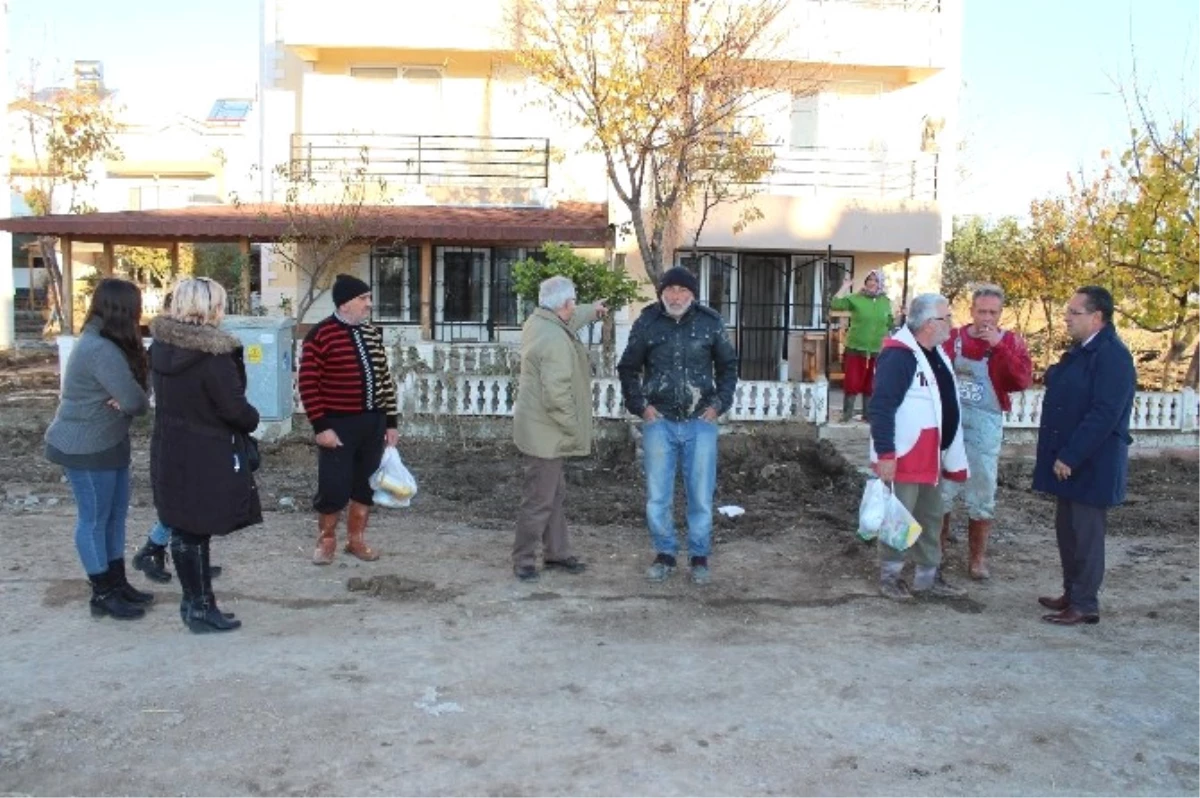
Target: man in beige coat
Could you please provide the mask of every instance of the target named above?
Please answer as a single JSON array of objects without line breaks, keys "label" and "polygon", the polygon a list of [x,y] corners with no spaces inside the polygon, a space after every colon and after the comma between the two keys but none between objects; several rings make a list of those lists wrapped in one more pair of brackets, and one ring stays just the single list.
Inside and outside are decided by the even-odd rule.
[{"label": "man in beige coat", "polygon": [[545,568],[559,568],[573,574],[582,573],[587,566],[571,553],[564,507],[565,494],[564,457],[589,455],[592,442],[592,406],[591,371],[586,348],[575,333],[607,312],[603,302],[577,307],[574,283],[566,277],[554,276],[540,283],[538,308],[526,321],[522,331],[520,380],[514,415],[514,441],[524,457],[522,499],[518,511],[513,557],[514,574],[522,581],[537,581],[536,552],[538,539],[542,539]]}]

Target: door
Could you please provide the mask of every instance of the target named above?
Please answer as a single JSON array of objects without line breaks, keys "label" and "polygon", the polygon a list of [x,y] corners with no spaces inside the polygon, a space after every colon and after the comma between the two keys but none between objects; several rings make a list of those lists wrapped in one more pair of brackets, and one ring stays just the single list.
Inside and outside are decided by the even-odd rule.
[{"label": "door", "polygon": [[435,302],[435,340],[446,342],[482,342],[490,340],[489,310],[490,250],[481,248],[437,247],[436,251]]},{"label": "door", "polygon": [[740,288],[738,344],[740,362],[739,377],[744,380],[780,380],[786,377],[786,349],[788,318],[787,289],[790,261],[787,255],[747,254],[740,256],[739,280]]}]

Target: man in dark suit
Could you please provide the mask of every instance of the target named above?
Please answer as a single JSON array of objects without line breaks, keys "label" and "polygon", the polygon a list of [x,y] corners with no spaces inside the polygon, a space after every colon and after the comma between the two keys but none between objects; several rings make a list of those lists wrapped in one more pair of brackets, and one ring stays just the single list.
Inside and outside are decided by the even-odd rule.
[{"label": "man in dark suit", "polygon": [[1092,285],[1079,288],[1066,307],[1067,330],[1075,345],[1046,373],[1033,488],[1057,496],[1055,523],[1063,577],[1063,594],[1058,597],[1040,597],[1039,604],[1055,612],[1042,617],[1045,621],[1062,625],[1099,623],[1098,593],[1104,572],[1104,543],[1107,509],[1121,503],[1125,498],[1131,408],[1136,387],[1136,374],[1130,353],[1112,326],[1113,298],[1107,290]]}]

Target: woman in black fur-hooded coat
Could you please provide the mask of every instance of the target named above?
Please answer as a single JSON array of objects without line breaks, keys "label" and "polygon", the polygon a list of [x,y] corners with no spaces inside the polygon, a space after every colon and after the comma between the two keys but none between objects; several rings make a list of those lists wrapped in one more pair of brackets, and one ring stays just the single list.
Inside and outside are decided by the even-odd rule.
[{"label": "woman in black fur-hooded coat", "polygon": [[183,279],[174,291],[170,312],[151,321],[150,367],[156,408],[151,447],[151,479],[158,518],[172,530],[171,551],[184,593],[181,616],[192,631],[224,631],[241,626],[217,609],[211,586],[209,539],[262,521],[260,501],[247,456],[247,438],[258,424],[259,414],[245,397],[246,379],[240,341],[217,327],[224,315],[225,291],[219,284],[205,278]]}]

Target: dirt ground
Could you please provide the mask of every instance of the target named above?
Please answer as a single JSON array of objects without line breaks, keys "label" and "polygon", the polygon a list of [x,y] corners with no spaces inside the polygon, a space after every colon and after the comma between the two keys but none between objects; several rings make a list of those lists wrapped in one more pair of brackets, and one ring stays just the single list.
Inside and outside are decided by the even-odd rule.
[{"label": "dirt ground", "polygon": [[[41,457],[41,435],[55,409],[54,384],[13,370],[0,381],[0,478],[6,519],[0,561],[0,795],[740,794],[1196,795],[1200,787],[1198,664],[1198,472],[1195,458],[1134,460],[1129,503],[1111,514],[1101,625],[1067,629],[1041,624],[1036,599],[1060,583],[1048,500],[1028,491],[1030,462],[1004,462],[991,582],[971,584],[969,600],[896,606],[875,595],[875,553],[853,535],[862,477],[858,470],[802,428],[723,434],[717,502],[746,508],[741,519],[717,519],[712,584],[698,589],[681,577],[653,586],[641,577],[652,556],[642,521],[643,493],[632,442],[611,444],[569,467],[568,513],[578,554],[592,565],[585,575],[546,574],[534,585],[513,580],[508,559],[518,487],[513,448],[460,435],[440,443],[405,441],[401,450],[421,485],[411,509],[377,511],[369,538],[385,556],[370,565],[343,557],[326,570],[308,564],[315,525],[307,508],[315,483],[313,448],[302,432],[263,450],[264,524],[214,543],[218,596],[246,625],[230,635],[191,635],[178,622],[178,583],[153,587],[160,600],[141,622],[93,621],[86,608],[87,588],[72,545],[74,506],[62,474]],[[145,421],[137,426],[128,552],[135,551],[152,519]],[[963,584],[963,543],[950,553],[947,578]]]}]

